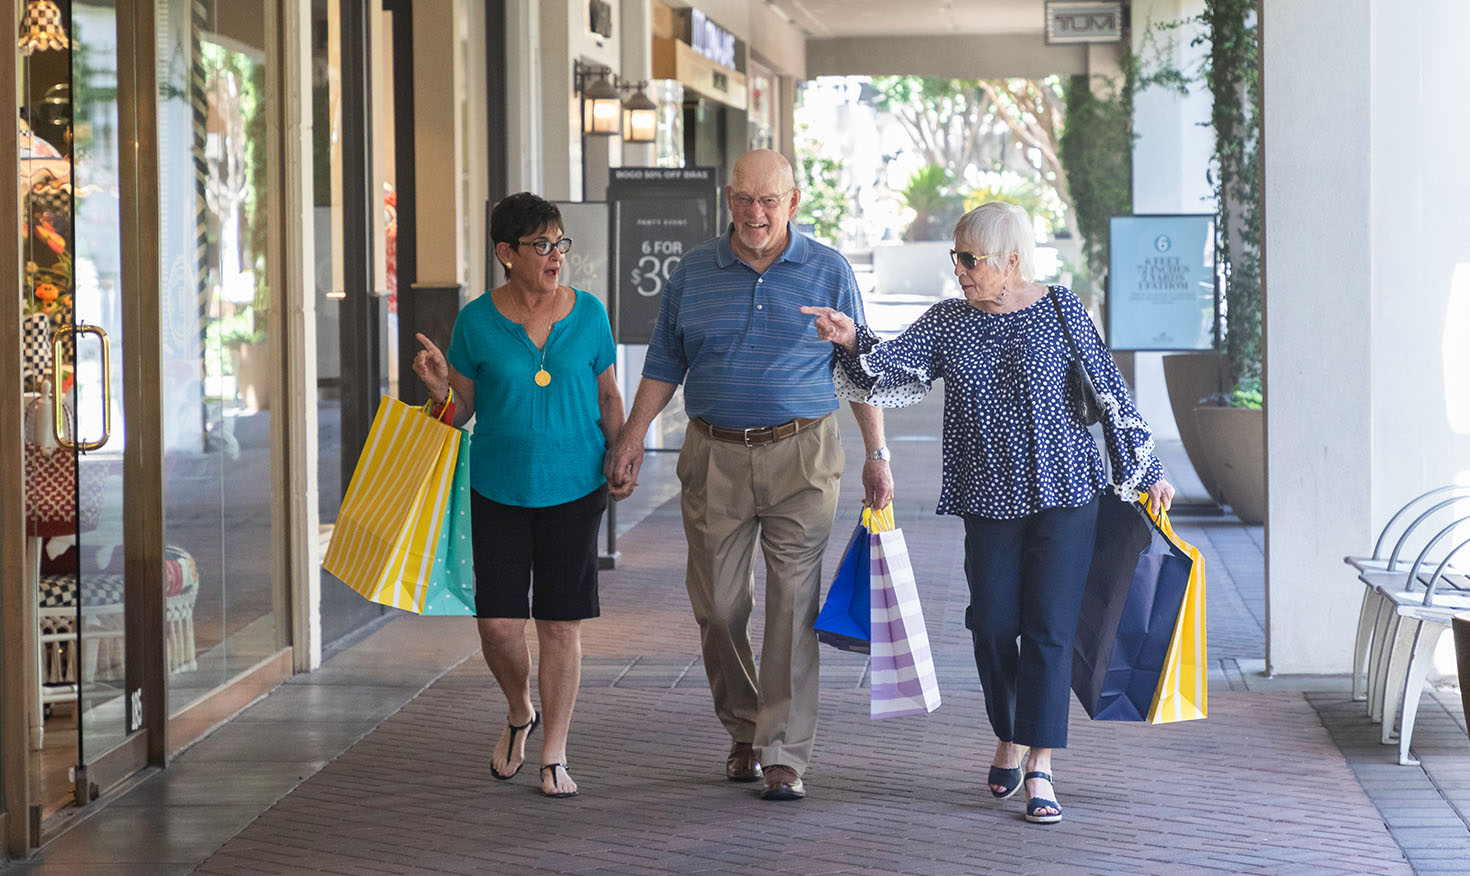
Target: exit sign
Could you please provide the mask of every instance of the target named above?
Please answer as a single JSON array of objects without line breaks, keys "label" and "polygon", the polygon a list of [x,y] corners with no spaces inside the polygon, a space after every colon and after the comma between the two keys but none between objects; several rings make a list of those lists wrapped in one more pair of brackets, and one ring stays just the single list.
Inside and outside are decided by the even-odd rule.
[{"label": "exit sign", "polygon": [[1045,33],[1045,42],[1049,44],[1094,43],[1109,43],[1121,41],[1125,24],[1125,4],[1120,0],[1047,0],[1045,7],[1046,26]]}]

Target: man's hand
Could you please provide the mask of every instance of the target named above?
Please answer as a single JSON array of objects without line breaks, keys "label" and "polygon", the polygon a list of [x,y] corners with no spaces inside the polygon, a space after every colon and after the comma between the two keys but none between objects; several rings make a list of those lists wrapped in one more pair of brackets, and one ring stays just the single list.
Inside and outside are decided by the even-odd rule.
[{"label": "man's hand", "polygon": [[616,500],[627,498],[634,490],[643,459],[642,434],[630,435],[630,430],[625,427],[620,434],[617,441],[608,449],[605,455],[604,474],[608,482],[611,497]]},{"label": "man's hand", "polygon": [[865,491],[864,505],[880,511],[891,503],[894,496],[894,486],[889,461],[869,459],[864,462],[861,478]]}]

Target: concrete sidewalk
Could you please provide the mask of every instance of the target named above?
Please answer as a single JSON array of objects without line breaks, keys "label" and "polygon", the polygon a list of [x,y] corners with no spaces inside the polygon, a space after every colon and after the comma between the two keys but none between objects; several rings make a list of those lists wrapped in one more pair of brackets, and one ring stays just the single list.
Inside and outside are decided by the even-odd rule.
[{"label": "concrete sidewalk", "polygon": [[[467,620],[401,617],[260,702],[13,870],[34,874],[457,873],[1107,873],[1401,873],[1470,868],[1470,835],[1460,814],[1470,782],[1470,744],[1444,699],[1426,703],[1414,746],[1426,766],[1399,768],[1339,679],[1313,680],[1310,696],[1296,683],[1263,677],[1261,531],[1226,518],[1176,519],[1181,536],[1200,546],[1208,565],[1212,681],[1209,720],[1162,727],[1093,722],[1075,707],[1069,748],[1054,763],[1065,821],[1052,827],[1026,824],[1021,799],[993,802],[984,783],[992,741],[965,631],[961,523],[933,515],[938,475],[938,399],[916,409],[889,413],[899,518],[914,561],[945,703],[930,716],[869,721],[866,658],[823,648],[820,735],[804,802],[770,803],[755,799],[755,786],[726,783],[721,771],[728,740],[713,715],[683,581],[684,545],[676,500],[623,512],[622,566],[603,577],[603,618],[586,625],[584,677],[568,754],[583,795],[573,800],[546,800],[538,792],[539,733],[528,748],[528,767],[510,783],[491,779],[488,760],[505,712]],[[827,556],[832,569],[857,516],[859,440],[844,411],[851,486]],[[671,455],[652,456],[644,482],[670,477]]]}]

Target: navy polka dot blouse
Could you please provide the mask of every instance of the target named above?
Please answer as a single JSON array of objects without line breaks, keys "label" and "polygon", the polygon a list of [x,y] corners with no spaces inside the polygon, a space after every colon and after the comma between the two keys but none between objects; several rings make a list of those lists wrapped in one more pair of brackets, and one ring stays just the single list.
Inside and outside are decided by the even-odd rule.
[{"label": "navy polka dot blouse", "polygon": [[[853,356],[837,345],[836,381],[840,397],[886,407],[908,406],[920,400],[937,378],[945,381],[942,484],[937,513],[1004,519],[1021,518],[1049,508],[1082,506],[1108,485],[1098,448],[1087,428],[1074,415],[1065,391],[1065,375],[1071,355],[1050,295],[1023,309],[998,315],[982,311],[961,298],[945,299],[933,306],[896,339],[881,343],[869,328],[859,325],[859,355]],[[1120,373],[1078,298],[1063,286],[1051,286],[1105,410],[1104,427],[1113,468],[1126,490],[1147,488],[1163,475],[1149,428],[1137,412]]]}]

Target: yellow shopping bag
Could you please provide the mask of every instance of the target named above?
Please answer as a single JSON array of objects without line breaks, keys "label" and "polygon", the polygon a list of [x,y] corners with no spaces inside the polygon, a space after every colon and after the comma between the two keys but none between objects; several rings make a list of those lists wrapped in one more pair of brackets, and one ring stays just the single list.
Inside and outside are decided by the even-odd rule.
[{"label": "yellow shopping bag", "polygon": [[[1148,714],[1148,721],[1157,724],[1205,718],[1207,714],[1207,650],[1205,596],[1205,565],[1198,549],[1175,535],[1165,512],[1152,508],[1149,513],[1169,540],[1193,561],[1185,596],[1172,636],[1162,672]],[[1141,493],[1140,504],[1148,507]]]},{"label": "yellow shopping bag", "polygon": [[322,567],[372,602],[421,613],[439,538],[451,503],[455,469],[465,433],[391,397],[383,397],[347,490]]}]

